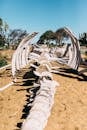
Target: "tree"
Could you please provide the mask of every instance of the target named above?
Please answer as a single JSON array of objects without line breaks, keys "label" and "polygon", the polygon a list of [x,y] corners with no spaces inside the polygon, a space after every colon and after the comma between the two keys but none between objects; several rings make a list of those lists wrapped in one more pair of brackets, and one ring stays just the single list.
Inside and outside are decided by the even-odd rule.
[{"label": "tree", "polygon": [[2,18],[0,18],[0,35],[2,32],[3,21]]},{"label": "tree", "polygon": [[69,35],[65,32],[63,28],[59,28],[61,29],[58,29],[55,33],[57,39],[57,43],[59,46],[65,43],[63,43],[63,42],[69,39]]},{"label": "tree", "polygon": [[87,33],[83,32],[85,33],[79,34],[79,41],[81,45],[86,46],[87,46]]},{"label": "tree", "polygon": [[3,47],[5,44],[5,37],[0,34],[0,47]]},{"label": "tree", "polygon": [[8,26],[7,22],[4,22],[4,31],[7,32],[9,28],[9,24]]},{"label": "tree", "polygon": [[4,46],[5,40],[3,29],[3,21],[1,17],[0,19],[0,45],[1,47]]},{"label": "tree", "polygon": [[25,30],[17,29],[13,29],[15,30],[10,30],[10,32],[8,36],[9,42],[11,46],[12,44],[12,46],[16,48],[14,49],[16,49],[19,43],[24,37],[25,36],[27,35],[27,31]]},{"label": "tree", "polygon": [[36,43],[41,44],[50,44],[50,42],[56,39],[55,34],[53,31],[49,30],[47,31],[41,35],[39,41]]},{"label": "tree", "polygon": [[5,21],[4,22],[2,18],[0,18],[0,46],[4,46],[5,44],[6,42],[7,44],[7,32],[9,27],[7,23]]}]

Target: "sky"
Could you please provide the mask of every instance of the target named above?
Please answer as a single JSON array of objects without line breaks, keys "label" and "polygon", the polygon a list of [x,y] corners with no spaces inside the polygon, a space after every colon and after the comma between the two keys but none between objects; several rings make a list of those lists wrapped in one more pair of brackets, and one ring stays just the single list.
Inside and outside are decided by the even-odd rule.
[{"label": "sky", "polygon": [[0,17],[5,21],[8,23],[10,29],[21,29],[26,30],[30,33],[34,32],[35,31],[40,33],[38,34],[41,34],[46,31],[48,30],[52,30],[55,31],[60,28],[63,27],[69,27],[78,37],[79,33],[87,32],[87,0],[0,0]]}]

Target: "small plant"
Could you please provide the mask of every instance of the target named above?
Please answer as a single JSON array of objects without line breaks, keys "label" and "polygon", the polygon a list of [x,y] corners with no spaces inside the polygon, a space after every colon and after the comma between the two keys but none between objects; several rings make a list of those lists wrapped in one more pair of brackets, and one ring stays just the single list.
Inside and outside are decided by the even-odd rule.
[{"label": "small plant", "polygon": [[7,62],[5,58],[1,56],[0,57],[0,67],[2,67],[8,64],[7,63]]}]

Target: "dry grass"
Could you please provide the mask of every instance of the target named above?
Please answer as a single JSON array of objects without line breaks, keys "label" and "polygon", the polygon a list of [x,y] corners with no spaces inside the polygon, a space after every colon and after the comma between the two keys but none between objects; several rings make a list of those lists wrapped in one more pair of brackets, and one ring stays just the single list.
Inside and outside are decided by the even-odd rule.
[{"label": "dry grass", "polygon": [[12,55],[14,51],[15,50],[8,49],[10,50],[0,50],[0,55],[1,55],[6,58],[6,59],[9,65],[10,62],[11,64]]}]

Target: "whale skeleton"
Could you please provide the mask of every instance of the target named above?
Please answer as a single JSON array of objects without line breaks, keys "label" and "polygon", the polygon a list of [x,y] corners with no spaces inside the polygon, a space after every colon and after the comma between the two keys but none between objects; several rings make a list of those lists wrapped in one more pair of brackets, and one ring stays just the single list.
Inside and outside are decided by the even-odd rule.
[{"label": "whale skeleton", "polygon": [[[22,130],[34,130],[38,129],[39,130],[43,130],[47,123],[48,118],[50,114],[51,110],[54,100],[55,88],[60,84],[55,81],[54,82],[52,75],[53,72],[58,71],[58,68],[54,66],[52,66],[51,62],[56,62],[62,64],[64,64],[68,66],[73,69],[77,70],[80,64],[81,60],[80,51],[80,47],[79,42],[72,32],[67,28],[62,28],[57,31],[57,36],[61,38],[63,33],[66,33],[70,38],[72,43],[69,45],[67,44],[61,48],[58,46],[57,46],[54,48],[50,48],[46,45],[44,45],[30,44],[30,40],[35,37],[37,33],[32,34],[26,37],[22,41],[19,45],[17,49],[13,55],[12,62],[12,74],[14,79],[16,79],[16,72],[20,70],[26,66],[33,67],[34,69],[33,73],[37,76],[39,77],[38,82],[38,83],[40,87],[39,93],[37,95],[34,102],[33,103],[30,113],[25,121],[22,126]],[[30,125],[33,123],[34,121],[34,125]],[[38,114],[40,118],[38,118]],[[57,55],[60,54],[59,56]]]},{"label": "whale skeleton", "polygon": [[[65,34],[70,37],[71,41],[71,45],[67,44],[61,47],[58,46],[50,48],[46,45],[43,45],[31,44],[32,37],[33,38],[38,34],[35,32],[30,35],[30,34],[25,37],[20,43],[18,47],[14,53],[12,59],[12,70],[13,82],[12,82],[3,88],[1,89],[3,90],[9,86],[13,85],[16,81],[17,83],[17,77],[16,73],[27,66],[34,68],[33,72],[38,78],[38,80],[35,84],[34,82],[34,87],[36,84],[36,88],[38,85],[40,86],[39,93],[37,94],[35,99],[32,105],[32,107],[30,111],[30,113],[27,118],[24,122],[22,126],[22,130],[43,130],[47,123],[48,118],[51,112],[51,109],[53,105],[54,100],[54,96],[56,88],[56,86],[59,86],[59,83],[53,80],[52,72],[53,73],[58,72],[58,66],[52,66],[52,62],[54,62],[65,65],[73,69],[78,70],[78,68],[81,62],[80,47],[79,42],[72,32],[67,28],[66,27],[64,28],[60,28],[57,32],[56,34],[58,38],[61,38],[63,34]],[[34,125],[30,125],[33,124],[34,122]]]},{"label": "whale skeleton", "polygon": [[[66,27],[58,29],[56,34],[58,38],[61,38],[63,36],[63,32],[64,33],[70,37],[71,41],[71,45],[67,44],[65,44],[62,48],[58,46],[50,48],[46,45],[44,45],[32,44],[32,40],[38,33],[35,32],[26,36],[20,43],[18,47],[14,53],[12,58],[12,62],[11,64],[4,67],[0,68],[3,69],[10,66],[12,67],[12,70],[13,82],[15,82],[17,81],[16,72],[17,72],[22,69],[26,66],[30,66],[36,68],[39,68],[39,66],[44,65],[45,65],[49,72],[51,73],[55,72],[54,73],[58,71],[58,67],[54,66],[51,65],[51,62],[58,62],[60,64],[66,65],[73,69],[78,70],[78,68],[81,62],[80,47],[79,42],[72,32],[67,28]],[[35,62],[36,62],[40,65],[36,66],[35,66]],[[38,71],[37,73],[39,74]],[[35,69],[37,70],[39,69]]]}]

